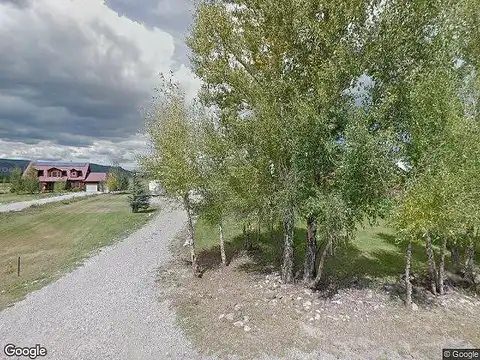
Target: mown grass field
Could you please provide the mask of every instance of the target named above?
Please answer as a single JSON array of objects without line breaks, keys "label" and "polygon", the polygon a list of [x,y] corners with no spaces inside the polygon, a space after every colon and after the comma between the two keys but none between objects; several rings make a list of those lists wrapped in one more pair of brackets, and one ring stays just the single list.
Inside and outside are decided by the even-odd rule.
[{"label": "mown grass field", "polygon": [[[28,292],[40,288],[81,264],[81,261],[92,254],[98,249],[123,238],[146,223],[153,216],[152,211],[141,213],[132,213],[127,201],[127,195],[103,195],[86,198],[81,198],[43,205],[12,213],[0,213],[0,290],[0,310],[25,296]],[[17,277],[17,260],[20,255],[21,261],[21,274]]]},{"label": "mown grass field", "polygon": [[[404,272],[406,245],[398,242],[392,229],[381,223],[375,226],[367,226],[358,229],[355,238],[350,242],[338,246],[333,257],[329,257],[326,264],[326,271],[337,278],[350,280],[354,279],[395,277]],[[274,270],[280,270],[282,258],[283,241],[282,234],[276,230],[272,235],[267,229],[261,229],[259,238],[256,233],[251,235],[251,242],[253,246],[251,252],[256,264],[249,265],[246,271],[262,271],[273,266]],[[207,267],[218,265],[220,261],[219,248],[219,230],[200,219],[196,223],[196,238],[200,262]],[[242,248],[243,242],[242,225],[229,218],[224,224],[227,258],[230,258]],[[306,229],[300,225],[295,230],[295,264],[297,270],[303,268],[305,248]],[[427,259],[423,242],[419,241],[413,244],[413,259],[412,270],[419,273],[424,271]],[[477,251],[477,261],[480,262],[480,251]],[[434,246],[438,256],[438,247]],[[450,257],[447,253],[447,264]]]}]

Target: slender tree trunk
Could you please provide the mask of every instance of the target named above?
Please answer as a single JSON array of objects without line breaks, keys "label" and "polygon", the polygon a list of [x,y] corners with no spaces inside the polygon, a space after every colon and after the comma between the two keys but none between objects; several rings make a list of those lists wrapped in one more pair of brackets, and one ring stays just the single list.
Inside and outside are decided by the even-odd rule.
[{"label": "slender tree trunk", "polygon": [[316,276],[314,280],[311,284],[310,287],[314,289],[318,287],[322,278],[326,260],[328,252],[333,245],[333,241],[331,237],[329,235],[326,243],[321,253],[319,262],[316,273]]},{"label": "slender tree trunk", "polygon": [[184,198],[184,207],[187,213],[188,223],[188,230],[190,254],[191,256],[192,269],[195,276],[199,276],[201,275],[198,264],[195,250],[194,229],[191,211],[190,204],[188,197],[188,193]]},{"label": "slender tree trunk", "polygon": [[454,270],[455,273],[458,273],[460,269],[460,256],[458,247],[455,241],[452,243],[447,243],[447,247],[449,250],[451,254],[451,258],[452,266]]},{"label": "slender tree trunk", "polygon": [[440,253],[440,258],[438,271],[437,284],[438,289],[437,289],[440,295],[444,295],[444,285],[445,269],[444,271],[445,265],[445,260],[447,241],[446,237],[445,236],[442,242],[442,245]]},{"label": "slender tree trunk", "polygon": [[284,283],[289,283],[293,282],[294,278],[294,250],[293,246],[294,226],[294,215],[292,210],[288,208],[288,213],[284,216],[283,225],[284,247],[283,258],[282,275],[282,279]]},{"label": "slender tree trunk", "polygon": [[311,216],[307,218],[307,233],[306,252],[305,257],[304,280],[306,283],[311,281],[315,279],[316,275],[316,254],[317,250],[316,237],[317,226],[315,217]]},{"label": "slender tree trunk", "polygon": [[245,223],[244,222],[243,229],[243,249],[245,250],[249,250],[250,248],[250,241],[249,226]]},{"label": "slender tree trunk", "polygon": [[257,228],[256,240],[257,244],[258,244],[260,240],[261,230],[261,222],[259,218]]},{"label": "slender tree trunk", "polygon": [[410,239],[409,242],[407,246],[406,255],[405,277],[406,291],[406,305],[409,309],[410,308],[412,304],[412,285],[410,281],[411,262],[412,254],[412,243]]},{"label": "slender tree trunk", "polygon": [[275,225],[273,219],[272,219],[270,223],[270,230],[269,228],[270,235],[270,239],[273,243],[275,236]]},{"label": "slender tree trunk", "polygon": [[465,250],[465,267],[464,265],[465,272],[465,276],[468,280],[473,281],[473,274],[475,258],[475,250],[473,240],[471,237],[467,246]]},{"label": "slender tree trunk", "polygon": [[219,232],[220,248],[220,252],[221,256],[222,264],[226,266],[227,264],[225,249],[224,237],[223,226],[222,221],[220,221],[219,228]]},{"label": "slender tree trunk", "polygon": [[432,246],[431,238],[429,233],[428,232],[425,236],[426,246],[426,250],[428,259],[427,261],[428,265],[428,269],[430,284],[431,291],[434,295],[438,295],[436,290],[437,286],[436,283],[437,275],[435,263],[434,254]]}]

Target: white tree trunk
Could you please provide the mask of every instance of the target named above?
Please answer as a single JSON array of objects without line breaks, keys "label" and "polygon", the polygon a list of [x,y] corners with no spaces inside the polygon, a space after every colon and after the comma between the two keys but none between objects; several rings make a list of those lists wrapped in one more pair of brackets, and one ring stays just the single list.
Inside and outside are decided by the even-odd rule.
[{"label": "white tree trunk", "polygon": [[412,256],[412,244],[411,240],[410,240],[407,246],[406,257],[405,275],[406,293],[406,306],[411,309],[412,301],[412,285],[410,281],[411,260]]},{"label": "white tree trunk", "polygon": [[219,237],[220,245],[220,249],[222,264],[226,266],[227,264],[225,249],[224,236],[222,221],[220,221],[219,228],[219,233],[220,233]]},{"label": "white tree trunk", "polygon": [[190,207],[190,203],[188,197],[188,193],[184,198],[184,208],[187,213],[188,225],[188,237],[190,252],[192,267],[193,272],[195,276],[200,276],[200,272],[197,260],[195,248],[195,239],[193,221]]}]

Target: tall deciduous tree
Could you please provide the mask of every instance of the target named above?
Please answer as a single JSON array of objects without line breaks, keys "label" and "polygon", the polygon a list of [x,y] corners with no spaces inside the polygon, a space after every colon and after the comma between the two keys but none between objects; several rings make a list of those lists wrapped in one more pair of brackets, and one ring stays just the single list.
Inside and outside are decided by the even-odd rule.
[{"label": "tall deciduous tree", "polygon": [[335,143],[344,133],[352,100],[345,92],[361,73],[356,58],[359,50],[353,29],[362,25],[367,17],[369,5],[363,1],[342,2],[332,0],[320,6],[316,1],[245,1],[205,2],[198,8],[188,44],[193,51],[192,60],[194,71],[205,81],[202,96],[204,103],[216,105],[221,111],[221,121],[231,142],[238,150],[239,158],[247,162],[257,183],[248,186],[257,188],[262,196],[255,206],[258,212],[265,210],[281,219],[283,224],[284,246],[282,277],[285,282],[292,282],[294,274],[293,235],[296,217],[300,214],[308,223],[308,257],[305,264],[306,278],[312,279],[315,274],[316,253],[314,236],[317,217],[322,210],[310,207],[316,201],[308,201],[319,192],[327,197],[342,180],[334,181],[336,165],[344,149]]},{"label": "tall deciduous tree", "polygon": [[173,81],[162,78],[162,84],[151,108],[146,112],[147,132],[151,153],[143,159],[142,165],[146,173],[150,174],[161,183],[166,195],[176,200],[180,200],[187,215],[188,223],[188,243],[190,250],[191,261],[194,274],[200,277],[200,273],[195,249],[194,214],[194,204],[191,197],[201,189],[202,179],[199,151],[200,143],[198,125],[201,114],[193,104],[188,102],[183,91],[178,84]]}]

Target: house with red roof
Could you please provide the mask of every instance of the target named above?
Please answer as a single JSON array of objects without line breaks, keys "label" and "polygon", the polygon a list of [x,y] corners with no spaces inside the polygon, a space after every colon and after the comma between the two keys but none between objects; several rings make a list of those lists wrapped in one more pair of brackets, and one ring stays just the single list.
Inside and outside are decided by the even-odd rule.
[{"label": "house with red roof", "polygon": [[53,191],[55,182],[66,181],[67,183],[67,188],[80,190],[90,192],[105,191],[105,187],[104,183],[107,177],[107,173],[101,172],[92,172],[91,167],[89,163],[60,162],[44,161],[32,161],[25,170],[24,175],[32,169],[35,169],[39,181],[42,187],[42,191]]}]

